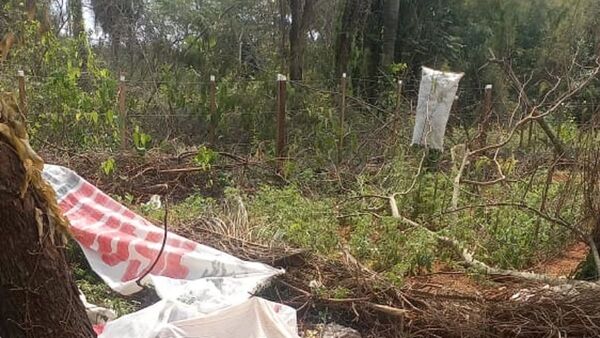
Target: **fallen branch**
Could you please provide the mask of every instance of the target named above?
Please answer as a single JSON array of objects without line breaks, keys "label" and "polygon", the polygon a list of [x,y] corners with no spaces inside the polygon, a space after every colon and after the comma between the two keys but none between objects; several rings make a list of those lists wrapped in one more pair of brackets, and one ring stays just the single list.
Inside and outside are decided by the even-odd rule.
[{"label": "fallen branch", "polygon": [[441,242],[448,245],[450,247],[461,256],[464,264],[467,267],[475,268],[489,275],[499,275],[510,276],[533,281],[542,282],[547,284],[556,285],[569,284],[575,286],[593,289],[596,290],[600,290],[600,284],[595,282],[582,281],[563,278],[558,278],[542,274],[513,270],[503,269],[492,267],[474,258],[473,254],[463,248],[461,244],[455,240],[447,237],[442,236],[432,231],[428,231]]},{"label": "fallen branch", "polygon": [[[600,283],[567,279],[557,278],[542,274],[495,268],[488,265],[474,258],[473,253],[469,252],[461,243],[456,240],[439,234],[416,222],[399,215],[394,217],[407,224],[425,231],[431,236],[435,238],[440,242],[446,245],[462,258],[463,264],[467,267],[475,268],[489,275],[503,275],[555,285],[567,284],[600,290]],[[388,198],[392,201],[389,203],[396,203],[393,195]],[[600,262],[600,256],[598,256],[598,262]]]},{"label": "fallen branch", "polygon": [[393,316],[406,317],[410,312],[409,310],[401,309],[384,305],[363,301],[365,302],[360,302],[360,304],[365,306],[382,313]]},{"label": "fallen branch", "polygon": [[[464,149],[463,150],[463,154],[461,162],[453,182],[452,207],[457,209],[459,199],[461,178],[467,164],[470,153],[466,145],[463,145]],[[454,152],[454,147],[453,150]]]}]

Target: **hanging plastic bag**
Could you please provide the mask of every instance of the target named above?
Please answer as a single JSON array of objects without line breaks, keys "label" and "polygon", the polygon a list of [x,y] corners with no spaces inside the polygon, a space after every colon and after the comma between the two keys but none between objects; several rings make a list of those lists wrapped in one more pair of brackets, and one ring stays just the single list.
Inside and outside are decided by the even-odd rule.
[{"label": "hanging plastic bag", "polygon": [[443,142],[447,123],[452,105],[454,101],[460,80],[465,73],[455,73],[438,71],[423,66],[418,100],[415,125],[411,145],[420,145],[432,149],[443,150]]}]

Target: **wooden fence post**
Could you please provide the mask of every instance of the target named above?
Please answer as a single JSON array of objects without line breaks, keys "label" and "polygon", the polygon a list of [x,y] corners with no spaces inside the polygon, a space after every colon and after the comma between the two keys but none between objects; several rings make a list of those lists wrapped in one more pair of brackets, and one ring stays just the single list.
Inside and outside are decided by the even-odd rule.
[{"label": "wooden fence post", "polygon": [[343,147],[345,135],[345,128],[344,128],[346,108],[346,96],[347,78],[347,74],[343,72],[340,84],[341,95],[340,108],[340,119],[339,124],[340,122],[339,131],[340,129],[338,148],[338,163],[340,163],[342,159]]},{"label": "wooden fence post", "polygon": [[216,117],[217,112],[216,91],[216,78],[213,74],[210,77],[210,91],[209,96],[210,104],[210,120],[209,143],[214,145],[216,137],[216,129],[218,125],[217,116]]},{"label": "wooden fence post", "polygon": [[395,115],[398,117],[400,112],[402,100],[402,91],[403,81],[398,79],[397,84],[396,103]]},{"label": "wooden fence post", "polygon": [[278,74],[277,79],[278,84],[277,107],[277,130],[276,153],[278,160],[279,166],[279,170],[283,169],[284,160],[285,156],[286,140],[286,130],[285,126],[286,112],[286,82],[287,80],[285,76],[281,74]]},{"label": "wooden fence post", "polygon": [[125,150],[127,146],[127,125],[126,98],[126,94],[125,75],[121,74],[119,78],[118,97],[118,105],[121,122],[120,127],[121,144],[121,149]]},{"label": "wooden fence post", "polygon": [[532,120],[528,123],[528,138],[527,145],[528,147],[531,146],[533,135],[534,126],[534,122],[536,121]]},{"label": "wooden fence post", "polygon": [[484,100],[483,104],[482,115],[479,124],[479,133],[477,137],[477,147],[481,148],[485,147],[487,143],[487,135],[489,124],[491,118],[492,106],[492,84],[486,84],[484,92]]},{"label": "wooden fence post", "polygon": [[26,93],[25,78],[24,71],[22,70],[18,70],[17,74],[18,78],[19,94],[19,108],[22,114],[26,117],[27,117],[28,113],[27,100]]}]

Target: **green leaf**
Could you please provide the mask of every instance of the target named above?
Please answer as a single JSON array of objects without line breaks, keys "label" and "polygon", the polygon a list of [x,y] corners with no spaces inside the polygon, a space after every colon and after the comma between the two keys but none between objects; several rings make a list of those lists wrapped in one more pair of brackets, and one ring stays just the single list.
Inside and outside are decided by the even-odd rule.
[{"label": "green leaf", "polygon": [[201,146],[193,160],[195,164],[204,170],[209,170],[216,160],[217,158],[217,153],[211,149],[204,146]]},{"label": "green leaf", "polygon": [[116,164],[114,159],[112,158],[110,158],[105,161],[101,163],[101,169],[103,173],[107,176],[111,176],[114,172],[116,168]]},{"label": "green leaf", "polygon": [[217,40],[215,36],[213,35],[212,34],[209,38],[208,43],[209,48],[211,49],[215,47],[217,43]]}]

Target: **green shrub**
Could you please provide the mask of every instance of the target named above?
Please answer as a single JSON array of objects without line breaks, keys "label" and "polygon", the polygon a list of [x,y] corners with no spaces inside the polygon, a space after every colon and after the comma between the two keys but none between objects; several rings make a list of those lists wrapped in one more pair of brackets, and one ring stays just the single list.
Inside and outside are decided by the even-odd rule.
[{"label": "green shrub", "polygon": [[330,253],[337,247],[339,240],[337,231],[338,223],[335,217],[332,204],[328,199],[312,200],[304,197],[298,189],[292,186],[281,188],[276,188],[268,186],[263,186],[249,203],[248,207],[251,216],[258,218],[260,222],[264,222],[264,227],[261,231],[261,236],[270,239],[280,239],[301,247],[313,249],[321,253]]}]

